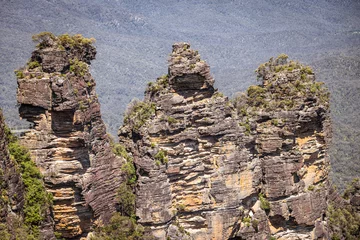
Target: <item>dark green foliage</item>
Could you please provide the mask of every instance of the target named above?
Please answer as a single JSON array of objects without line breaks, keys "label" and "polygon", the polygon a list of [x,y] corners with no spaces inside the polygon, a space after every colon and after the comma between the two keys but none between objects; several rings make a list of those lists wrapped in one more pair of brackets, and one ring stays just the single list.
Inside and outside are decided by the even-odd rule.
[{"label": "dark green foliage", "polygon": [[246,129],[245,133],[246,135],[250,135],[251,131],[251,127],[249,123],[248,119],[246,119],[246,122],[240,122],[239,125],[245,127],[245,131]]},{"label": "dark green foliage", "polygon": [[78,76],[84,76],[88,71],[88,66],[85,62],[81,61],[80,61],[76,58],[72,60],[70,60],[70,64],[71,64],[69,69],[70,71],[71,72]]},{"label": "dark green foliage", "polygon": [[315,82],[312,69],[295,61],[287,61],[287,56],[283,54],[275,59],[271,58],[268,63],[261,64],[257,70],[258,78],[263,84],[260,86],[250,86],[247,91],[247,103],[255,110],[259,109],[267,111],[272,111],[280,109],[291,110],[298,108],[303,103],[301,99],[312,98],[317,98],[319,104],[322,104],[328,107],[329,101],[329,92],[323,87],[323,83],[319,82]]},{"label": "dark green foliage", "polygon": [[131,124],[134,130],[137,131],[142,127],[149,118],[155,114],[156,105],[153,103],[138,101],[131,107],[129,111],[126,115],[124,119],[124,123],[127,124]]},{"label": "dark green foliage", "polygon": [[115,213],[112,217],[109,224],[105,226],[100,226],[95,229],[95,235],[90,238],[92,240],[140,240],[144,239],[143,235],[144,229],[141,225],[136,224],[135,220],[129,217],[123,216],[119,213]]},{"label": "dark green foliage", "polygon": [[260,205],[260,207],[264,210],[270,210],[270,204],[269,202],[261,192],[259,195]]},{"label": "dark green foliage", "polygon": [[9,225],[4,224],[0,224],[0,239],[3,240],[14,240],[12,239],[21,240],[37,240],[39,239],[38,235],[33,234],[26,225],[24,225],[21,218],[17,216],[10,216],[11,220],[7,222],[8,224]]},{"label": "dark green foliage", "polygon": [[134,194],[131,186],[126,183],[122,183],[118,191],[117,197],[121,215],[130,217],[134,215],[135,213],[135,198],[136,198],[135,194]]},{"label": "dark green foliage", "polygon": [[351,183],[352,184],[349,184],[344,192],[343,197],[343,198],[348,200],[349,198],[357,193],[360,193],[360,180],[359,178],[355,178]]},{"label": "dark green foliage", "polygon": [[8,147],[10,154],[11,159],[19,165],[22,178],[25,186],[25,190],[24,217],[24,222],[26,226],[28,226],[32,234],[38,235],[38,227],[41,222],[44,218],[46,211],[52,203],[52,195],[46,192],[43,181],[43,178],[39,170],[31,159],[29,151],[25,147],[20,145],[16,137],[11,134],[10,130],[6,127],[6,135],[9,143]]},{"label": "dark green foliage", "polygon": [[359,179],[354,179],[347,187],[344,194],[344,203],[337,207],[336,204],[329,204],[327,211],[328,224],[331,234],[332,239],[347,239],[351,240],[360,239],[360,210],[358,206],[352,206],[351,201],[352,197],[356,197],[360,192],[360,183]]},{"label": "dark green foliage", "polygon": [[352,206],[348,206],[341,208],[337,208],[329,205],[328,209],[327,214],[329,221],[329,225],[332,232],[333,232],[332,239],[341,239],[356,240],[360,238],[360,214],[350,207]]},{"label": "dark green foliage", "polygon": [[127,177],[127,184],[131,186],[135,183],[137,179],[136,174],[135,166],[133,162],[133,158],[129,155],[124,146],[118,143],[115,143],[113,139],[109,133],[108,137],[109,135],[110,144],[112,148],[112,152],[116,155],[124,158],[126,161],[127,162],[122,165],[122,171],[126,173]]},{"label": "dark green foliage", "polygon": [[5,240],[10,240],[11,235],[8,231],[7,226],[4,224],[0,224],[0,239]]}]

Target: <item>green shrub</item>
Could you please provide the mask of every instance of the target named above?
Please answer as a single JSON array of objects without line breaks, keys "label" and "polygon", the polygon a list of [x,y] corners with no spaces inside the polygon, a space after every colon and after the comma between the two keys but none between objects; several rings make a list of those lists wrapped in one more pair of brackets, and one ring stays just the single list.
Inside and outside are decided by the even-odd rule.
[{"label": "green shrub", "polygon": [[155,156],[154,155],[155,160],[159,161],[163,164],[169,163],[168,162],[167,152],[163,150],[159,150]]},{"label": "green shrub", "polygon": [[257,95],[261,95],[266,92],[266,89],[262,87],[253,85],[249,87],[247,91],[247,95],[250,97],[256,97]]},{"label": "green shrub", "polygon": [[260,205],[261,209],[266,210],[270,210],[270,204],[268,200],[266,199],[262,193],[259,194]]},{"label": "green shrub", "polygon": [[314,74],[314,73],[311,67],[309,66],[303,66],[300,71],[302,75],[303,74]]},{"label": "green shrub", "polygon": [[122,165],[122,171],[126,173],[127,180],[127,184],[130,185],[136,184],[135,183],[137,179],[135,167],[132,158],[131,158],[127,160],[127,162]]},{"label": "green shrub", "polygon": [[278,56],[276,59],[277,60],[281,60],[286,61],[288,59],[288,55],[287,55],[283,53],[279,55]]},{"label": "green shrub", "polygon": [[360,179],[358,178],[356,178],[352,180],[351,184],[348,185],[345,190],[343,196],[343,198],[348,200],[350,197],[351,196],[356,194],[357,190],[355,186],[359,185],[360,183]]},{"label": "green shrub", "polygon": [[88,46],[94,43],[95,43],[96,40],[93,38],[86,38],[84,37],[80,34],[71,35],[67,34],[58,35],[59,45],[65,48],[79,48],[83,46]]},{"label": "green shrub", "polygon": [[72,60],[70,60],[70,65],[71,63],[69,70],[71,72],[78,76],[84,76],[88,71],[88,66],[85,62],[81,61],[80,61],[76,58]]},{"label": "green shrub", "polygon": [[40,67],[40,63],[36,61],[30,61],[32,62],[28,62],[27,67],[28,65],[28,69],[33,69],[39,67]]},{"label": "green shrub", "polygon": [[41,49],[46,47],[50,47],[52,44],[52,42],[56,40],[56,36],[50,32],[41,32],[41,33],[33,35],[32,38],[33,41],[39,44],[36,46]]},{"label": "green shrub", "polygon": [[25,77],[25,76],[22,70],[16,70],[14,71],[17,78],[18,79],[26,78]]},{"label": "green shrub", "polygon": [[332,239],[340,239],[355,240],[360,238],[360,214],[356,210],[350,206],[339,207],[335,207],[331,205],[329,205],[327,210],[328,224],[331,230],[332,234]]},{"label": "green shrub", "polygon": [[172,124],[177,122],[178,121],[174,118],[170,116],[167,118],[168,123]]},{"label": "green shrub", "polygon": [[146,91],[148,92],[155,93],[160,91],[168,87],[169,83],[169,77],[168,75],[164,75],[158,78],[157,78],[156,82],[150,82],[148,83],[148,87]]},{"label": "green shrub", "polygon": [[6,136],[9,143],[8,147],[11,159],[19,165],[21,174],[25,187],[25,199],[23,211],[24,211],[24,222],[26,226],[28,226],[32,234],[36,236],[39,234],[38,227],[42,220],[44,220],[45,215],[46,211],[52,204],[52,195],[46,192],[43,181],[43,177],[33,161],[31,159],[29,151],[25,147],[20,144],[15,136],[13,136],[8,128],[5,129]]},{"label": "green shrub", "polygon": [[0,226],[0,239],[5,240],[10,240],[11,238],[11,234],[9,233],[6,225],[1,223]]},{"label": "green shrub", "polygon": [[151,116],[155,114],[156,105],[153,103],[143,102],[139,101],[134,104],[124,118],[124,123],[127,124],[131,124],[134,130],[137,131],[140,129]]},{"label": "green shrub", "polygon": [[136,197],[131,187],[126,183],[122,183],[119,188],[117,194],[117,198],[120,210],[121,215],[130,217],[134,215],[135,213],[135,199]]},{"label": "green shrub", "polygon": [[244,217],[242,220],[243,224],[244,222],[246,226],[249,227],[251,222],[251,217]]},{"label": "green shrub", "polygon": [[279,120],[277,119],[272,119],[271,122],[274,126],[278,126],[279,124]]},{"label": "green shrub", "polygon": [[116,212],[112,217],[109,224],[104,226],[100,226],[95,229],[94,237],[93,235],[89,240],[141,240],[145,239],[143,233],[144,235],[144,228],[140,225],[136,224],[136,221],[132,218],[127,217],[122,215]]}]

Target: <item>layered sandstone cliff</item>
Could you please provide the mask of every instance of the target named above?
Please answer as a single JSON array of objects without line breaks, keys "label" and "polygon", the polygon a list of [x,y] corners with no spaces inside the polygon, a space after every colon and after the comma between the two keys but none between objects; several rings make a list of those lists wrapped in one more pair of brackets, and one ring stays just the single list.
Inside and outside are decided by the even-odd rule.
[{"label": "layered sandstone cliff", "polygon": [[144,102],[134,102],[127,113],[124,126],[119,130],[119,139],[133,154],[138,176],[136,195],[136,213],[139,223],[149,227],[156,239],[266,239],[271,236],[281,239],[327,239],[323,218],[327,206],[328,172],[329,162],[327,152],[329,133],[329,110],[327,93],[315,79],[312,70],[296,62],[287,62],[287,56],[282,56],[263,65],[258,70],[258,76],[262,85],[250,87],[246,94],[239,95],[233,102],[213,88],[214,80],[211,76],[208,64],[201,60],[198,52],[191,49],[188,43],[178,43],[173,46],[168,74],[149,84]]},{"label": "layered sandstone cliff", "polygon": [[[8,148],[8,142],[5,131],[5,125],[3,115],[0,109],[0,191],[0,222],[6,225],[10,230],[12,226],[11,222],[13,218],[17,218],[23,215],[24,197],[25,188],[18,167],[14,161],[10,159]],[[1,230],[7,229],[6,227],[2,225]]]},{"label": "layered sandstone cliff", "polygon": [[115,156],[112,152],[108,135],[101,117],[100,106],[95,90],[95,82],[89,71],[90,61],[95,58],[96,50],[92,44],[92,40],[84,38],[80,35],[62,35],[57,37],[49,33],[44,33],[34,37],[39,43],[28,64],[24,68],[17,70],[18,82],[17,100],[20,105],[20,116],[33,123],[33,128],[21,138],[21,142],[30,149],[32,158],[45,177],[45,183],[48,191],[52,193],[54,197],[53,212],[55,224],[55,231],[65,238],[77,239],[85,235],[90,231],[94,220],[99,218],[105,223],[116,209],[116,197],[117,189],[124,180],[124,175],[121,171],[121,166],[125,160]]}]

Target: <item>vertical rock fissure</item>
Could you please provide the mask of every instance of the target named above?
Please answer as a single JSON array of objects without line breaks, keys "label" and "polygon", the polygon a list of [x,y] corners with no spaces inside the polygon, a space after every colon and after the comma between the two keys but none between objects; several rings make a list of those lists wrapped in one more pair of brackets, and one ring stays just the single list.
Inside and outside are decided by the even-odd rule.
[{"label": "vertical rock fissure", "polygon": [[95,82],[89,71],[89,62],[95,58],[96,50],[92,44],[94,40],[85,38],[80,35],[71,36],[66,34],[57,37],[49,33],[42,33],[33,37],[39,43],[30,60],[26,66],[18,70],[18,89],[17,98],[20,105],[20,116],[35,124],[33,128],[21,138],[21,142],[29,148],[33,159],[45,177],[46,189],[54,195],[54,202],[53,209],[55,224],[55,230],[61,237],[75,239],[85,236],[92,228],[95,220],[106,223],[116,209],[116,196],[117,190],[125,177],[121,170],[124,159],[113,154],[105,126],[101,118],[100,107],[95,90]]},{"label": "vertical rock fissure", "polygon": [[[326,207],[328,165],[327,147],[329,131],[327,91],[316,82],[311,69],[296,62],[288,62],[286,56],[282,55],[259,67],[257,71],[262,84],[258,86],[251,86],[247,92],[230,101],[213,87],[214,81],[210,74],[209,67],[187,43],[173,44],[173,51],[170,57],[168,74],[149,84],[145,94],[145,100],[130,107],[124,125],[119,131],[119,140],[133,153],[134,162],[139,170],[138,181],[137,189],[136,212],[140,223],[150,227],[153,234],[158,240],[168,237],[172,239],[252,239],[264,239],[270,236],[294,236],[298,233],[303,239],[312,236],[316,224],[317,230],[324,227],[321,217]],[[134,142],[134,132],[137,137]],[[298,228],[292,227],[296,223]]]}]

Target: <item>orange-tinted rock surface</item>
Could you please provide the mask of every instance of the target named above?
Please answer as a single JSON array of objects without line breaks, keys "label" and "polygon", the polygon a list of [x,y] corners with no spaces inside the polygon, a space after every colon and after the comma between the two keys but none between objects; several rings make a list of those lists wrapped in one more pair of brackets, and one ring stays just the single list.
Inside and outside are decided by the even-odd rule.
[{"label": "orange-tinted rock surface", "polygon": [[55,231],[61,233],[64,238],[76,239],[86,235],[90,231],[93,221],[99,217],[105,223],[116,209],[116,192],[124,177],[121,171],[121,166],[124,160],[115,156],[112,152],[105,126],[101,118],[100,107],[95,90],[95,82],[88,69],[91,60],[95,59],[96,49],[91,45],[91,40],[83,38],[79,35],[71,36],[64,35],[57,37],[49,34],[42,37],[27,66],[19,70],[23,73],[19,75],[17,97],[20,107],[20,116],[33,123],[32,129],[21,137],[21,142],[29,148],[33,159],[44,176],[47,189],[54,197],[53,213],[55,222]]},{"label": "orange-tinted rock surface", "polygon": [[153,235],[158,239],[257,239],[266,239],[272,236],[281,239],[323,239],[327,237],[323,217],[327,207],[329,162],[327,150],[330,129],[329,128],[327,93],[315,79],[311,69],[296,62],[288,62],[286,56],[282,56],[263,65],[257,71],[262,84],[250,87],[246,94],[239,95],[233,102],[214,89],[209,67],[187,43],[174,44],[169,63],[169,73],[148,86],[144,102],[133,103],[129,108],[124,126],[119,130],[120,141],[132,152],[138,173],[136,211],[140,223],[151,228]]}]

